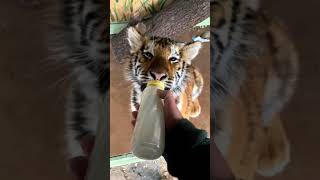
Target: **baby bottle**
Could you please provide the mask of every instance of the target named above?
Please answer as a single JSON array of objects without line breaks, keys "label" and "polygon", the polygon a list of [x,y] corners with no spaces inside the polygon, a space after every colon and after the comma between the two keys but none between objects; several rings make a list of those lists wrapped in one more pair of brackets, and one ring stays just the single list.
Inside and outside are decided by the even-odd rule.
[{"label": "baby bottle", "polygon": [[157,80],[152,81],[148,82],[147,86],[142,93],[142,96],[137,118],[133,134],[132,143],[132,151],[135,156],[139,158],[149,160],[153,160],[159,158],[162,154],[164,150],[165,136],[165,128],[164,119],[163,104],[160,98],[157,94],[157,89],[164,90],[164,83]]}]

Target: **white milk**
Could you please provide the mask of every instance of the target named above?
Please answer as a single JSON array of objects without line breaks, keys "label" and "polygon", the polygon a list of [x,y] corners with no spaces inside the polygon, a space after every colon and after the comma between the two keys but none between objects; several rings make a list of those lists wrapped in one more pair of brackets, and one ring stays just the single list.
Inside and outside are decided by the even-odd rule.
[{"label": "white milk", "polygon": [[147,86],[143,92],[140,106],[133,134],[132,143],[132,151],[134,155],[142,159],[151,160],[159,158],[162,154],[164,150],[165,136],[165,129],[164,118],[163,105],[162,101],[157,94],[157,89],[164,89],[164,84],[160,81],[150,81]]}]

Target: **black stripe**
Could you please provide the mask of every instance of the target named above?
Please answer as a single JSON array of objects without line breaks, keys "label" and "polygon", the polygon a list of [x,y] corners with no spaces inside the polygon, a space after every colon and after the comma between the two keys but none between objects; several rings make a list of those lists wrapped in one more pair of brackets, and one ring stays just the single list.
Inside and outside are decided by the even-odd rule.
[{"label": "black stripe", "polygon": [[244,16],[244,20],[250,20],[254,18],[254,11],[249,8],[248,9],[247,7],[246,12]]},{"label": "black stripe", "polygon": [[237,20],[237,15],[239,14],[240,10],[240,1],[238,0],[233,0],[232,13],[231,23],[234,24]]},{"label": "black stripe", "polygon": [[[98,39],[100,41],[101,41],[101,38],[99,38],[100,35],[102,38],[102,35],[104,33],[100,32],[97,31],[101,29],[98,27],[104,27],[106,29],[107,27],[105,22],[106,20],[102,18],[98,18],[95,23],[92,24],[89,29],[90,29],[92,30],[88,33],[89,39],[95,39],[95,36],[98,36],[97,40]],[[107,40],[104,38],[103,37],[102,40]]]},{"label": "black stripe", "polygon": [[83,12],[85,2],[84,1],[86,0],[78,0],[79,2],[78,12],[79,14]]},{"label": "black stripe", "polygon": [[240,11],[240,1],[238,0],[233,0],[232,12],[231,25],[229,29],[229,33],[228,35],[229,39],[228,37],[229,41],[227,42],[230,42],[232,38],[232,35],[235,30],[236,23],[237,21],[237,17]]},{"label": "black stripe", "polygon": [[178,78],[179,80],[181,76],[180,75],[177,71],[176,74]]},{"label": "black stripe", "polygon": [[83,136],[89,133],[90,132],[83,127],[87,120],[83,113],[83,109],[87,103],[87,100],[85,96],[80,90],[79,88],[74,88],[73,91],[73,97],[74,97],[73,101],[74,107],[74,111],[72,115],[72,121],[71,127],[76,133],[76,139],[80,139]]},{"label": "black stripe", "polygon": [[88,27],[89,23],[90,23],[95,20],[99,20],[100,19],[99,16],[100,18],[99,12],[93,11],[89,12],[88,12],[85,17],[84,20],[83,25],[84,29],[88,29]]},{"label": "black stripe", "polygon": [[213,34],[214,38],[214,41],[220,53],[223,53],[224,50],[224,46],[222,42],[217,34]]},{"label": "black stripe", "polygon": [[136,54],[134,61],[134,65],[136,65],[138,60],[138,56]]},{"label": "black stripe", "polygon": [[136,106],[137,100],[137,93],[135,89],[133,89],[132,96],[132,104],[133,102]]}]

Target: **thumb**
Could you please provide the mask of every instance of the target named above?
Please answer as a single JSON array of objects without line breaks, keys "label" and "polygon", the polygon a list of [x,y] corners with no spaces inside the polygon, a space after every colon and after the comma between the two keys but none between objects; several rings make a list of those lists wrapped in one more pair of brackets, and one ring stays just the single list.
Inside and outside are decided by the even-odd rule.
[{"label": "thumb", "polygon": [[170,90],[165,90],[167,91],[162,90],[158,90],[157,92],[159,97],[163,99],[164,99],[164,105],[165,109],[175,109],[177,108],[176,99]]},{"label": "thumb", "polygon": [[182,117],[181,113],[179,110],[176,103],[176,99],[172,93],[170,92],[172,91],[166,91],[158,90],[158,94],[160,98],[164,99],[164,106],[165,122],[166,128],[167,130],[171,130],[180,119],[181,121]]},{"label": "thumb", "polygon": [[174,101],[178,98],[171,92],[173,91],[167,90],[162,90],[158,89],[157,92],[157,93],[160,98],[166,100],[164,101],[169,100],[171,100],[169,101],[174,100]]}]

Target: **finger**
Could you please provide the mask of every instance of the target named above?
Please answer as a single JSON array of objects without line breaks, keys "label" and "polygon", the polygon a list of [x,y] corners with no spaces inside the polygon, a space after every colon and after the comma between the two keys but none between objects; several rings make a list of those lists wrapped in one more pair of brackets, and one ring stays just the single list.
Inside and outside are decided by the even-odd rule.
[{"label": "finger", "polygon": [[165,98],[169,92],[168,90],[162,90],[158,89],[157,92],[158,96],[162,99],[166,99]]},{"label": "finger", "polygon": [[169,98],[170,100],[172,99],[177,100],[178,97],[175,96],[174,93],[173,94],[171,90],[162,90],[158,89],[157,92],[158,96],[162,99],[164,99],[164,100]]},{"label": "finger", "polygon": [[171,91],[164,91],[158,90],[159,97],[164,99],[164,105],[165,121],[166,128],[167,130],[171,130],[177,123],[178,121],[182,119],[182,115],[177,106],[176,102],[177,98],[175,98]]},{"label": "finger", "polygon": [[164,104],[176,104],[176,102],[177,98],[175,97],[171,91],[166,91],[158,90],[158,94],[160,98],[164,99]]},{"label": "finger", "polygon": [[176,101],[173,97],[172,95],[168,95],[164,100],[164,108],[165,114],[170,115],[168,116],[172,116],[172,118],[180,118],[181,114],[177,106]]}]

